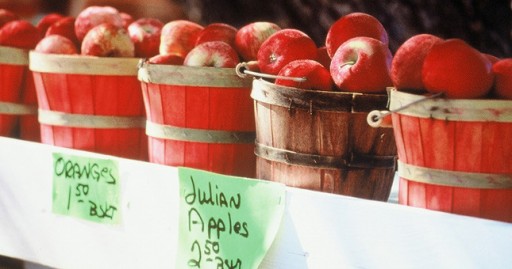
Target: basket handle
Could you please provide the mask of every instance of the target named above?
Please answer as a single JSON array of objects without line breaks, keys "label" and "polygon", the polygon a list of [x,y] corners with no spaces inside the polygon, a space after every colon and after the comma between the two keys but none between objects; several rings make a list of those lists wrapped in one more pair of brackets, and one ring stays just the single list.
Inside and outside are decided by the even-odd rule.
[{"label": "basket handle", "polygon": [[442,96],[444,92],[439,92],[422,98],[414,101],[392,110],[374,110],[370,112],[367,116],[367,122],[370,126],[375,128],[382,127],[392,127],[390,120],[386,121],[384,119],[394,113],[398,112],[418,103],[424,102],[424,101]]},{"label": "basket handle", "polygon": [[269,74],[253,71],[252,72],[251,67],[254,68],[257,66],[257,61],[251,61],[247,62],[242,62],[238,64],[235,68],[236,73],[239,77],[244,78],[245,78],[249,75],[255,77],[271,79],[281,79],[292,80],[298,82],[304,82],[308,79],[305,77],[295,77],[281,76]]}]

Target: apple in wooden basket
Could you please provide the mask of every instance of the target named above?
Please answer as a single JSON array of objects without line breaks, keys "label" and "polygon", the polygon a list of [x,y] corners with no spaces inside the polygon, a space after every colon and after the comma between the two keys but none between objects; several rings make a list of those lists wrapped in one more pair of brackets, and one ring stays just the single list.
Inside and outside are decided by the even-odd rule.
[{"label": "apple in wooden basket", "polygon": [[381,41],[387,46],[389,41],[387,31],[377,18],[369,14],[358,12],[354,12],[341,17],[331,25],[327,33],[325,43],[328,53],[331,58],[333,57],[338,47],[346,41],[352,38],[362,36],[371,37]]},{"label": "apple in wooden basket", "polygon": [[442,92],[446,98],[460,98],[467,99],[483,97],[489,93],[494,81],[494,76],[491,69],[492,65],[490,60],[461,39],[449,39],[434,45],[424,59],[424,63],[422,69],[422,79],[427,91],[434,93]]},{"label": "apple in wooden basket", "polygon": [[34,48],[40,40],[41,36],[39,30],[33,25],[29,22],[25,20],[21,19],[8,22],[0,29],[0,45],[3,46],[12,47],[29,50]]},{"label": "apple in wooden basket", "polygon": [[168,54],[159,54],[152,57],[148,59],[148,62],[152,64],[176,65],[183,65],[184,59],[184,58],[181,54],[175,53],[172,53]]},{"label": "apple in wooden basket", "polygon": [[160,53],[159,51],[161,32],[164,24],[159,20],[155,18],[141,18],[136,20],[129,25],[127,29],[130,37],[135,47],[135,55],[138,57],[152,57]]},{"label": "apple in wooden basket", "polygon": [[264,41],[273,34],[281,29],[281,27],[274,23],[265,21],[259,21],[247,24],[241,27],[237,32],[235,36],[235,48],[241,56],[244,61],[252,61],[257,60],[257,56],[259,48]]},{"label": "apple in wooden basket", "polygon": [[257,55],[258,66],[261,72],[274,75],[278,74],[282,67],[292,61],[302,59],[306,59],[317,60],[317,47],[313,40],[308,35],[301,31],[296,29],[283,29],[276,32],[268,38],[262,43]]},{"label": "apple in wooden basket", "polygon": [[116,8],[109,6],[89,6],[81,11],[77,16],[75,22],[75,32],[77,37],[79,41],[82,41],[89,30],[100,24],[105,23],[109,23],[122,28],[124,23],[122,18],[119,12]]},{"label": "apple in wooden basket", "polygon": [[[329,70],[315,60],[302,59],[300,60],[296,60],[289,63],[282,68],[278,74],[278,78],[275,80],[275,84],[285,86],[299,88],[309,90],[313,90],[332,91],[333,87],[333,82]],[[303,81],[294,80],[282,78],[280,77],[299,78],[303,78]]]},{"label": "apple in wooden basket", "polygon": [[204,43],[200,44],[192,49],[186,56],[184,60],[183,65],[187,66],[206,67],[211,67],[234,68],[239,62],[239,58],[236,50],[226,43],[221,41],[211,41]]},{"label": "apple in wooden basket", "polygon": [[159,49],[159,54],[179,53],[184,57],[195,47],[196,41],[199,34],[205,27],[191,21],[185,20],[175,20],[167,23],[163,26],[161,33],[161,39]]},{"label": "apple in wooden basket", "polygon": [[442,39],[434,35],[428,34],[417,34],[406,40],[397,50],[393,58],[391,66],[391,78],[395,87],[400,90],[406,90],[414,92],[421,92],[425,90],[422,79],[422,70],[424,59],[432,47],[434,45],[442,41]]},{"label": "apple in wooden basket", "polygon": [[34,50],[37,52],[51,54],[78,54],[78,49],[74,42],[67,38],[63,36],[59,35],[48,35],[43,38],[37,45]]},{"label": "apple in wooden basket", "polygon": [[75,18],[71,16],[66,16],[57,21],[50,26],[47,30],[45,36],[54,35],[60,35],[65,37],[72,41],[77,47],[80,47],[80,42],[76,36],[76,34],[74,28]]},{"label": "apple in wooden basket", "polygon": [[6,9],[0,9],[0,28],[5,24],[8,22],[16,20],[19,20],[20,18],[18,15],[10,10]]},{"label": "apple in wooden basket", "polygon": [[328,55],[326,46],[321,46],[323,47],[319,47],[317,51],[318,56],[317,57],[317,61],[322,64],[322,65],[328,69],[330,68],[331,59],[332,58]]},{"label": "apple in wooden basket", "polygon": [[376,39],[368,37],[356,37],[347,41],[341,45],[333,56],[330,67],[330,72],[336,86],[342,91],[372,93],[384,93],[387,87],[392,86],[392,82],[390,76],[390,70],[392,58],[391,52],[386,44]]},{"label": "apple in wooden basket", "polygon": [[237,28],[231,25],[224,23],[211,23],[204,28],[198,35],[196,42],[196,46],[202,43],[213,41],[221,41],[225,42],[234,48],[235,40],[235,36],[237,32]]},{"label": "apple in wooden basket", "polygon": [[512,58],[505,58],[500,60],[493,64],[492,69],[495,76],[495,81],[494,88],[493,92],[497,97],[507,99],[512,99]]},{"label": "apple in wooden basket", "polygon": [[84,55],[104,57],[135,57],[135,48],[133,43],[130,38],[126,29],[109,23],[104,23],[99,25],[98,25],[91,29],[84,38],[81,47],[81,54]]}]

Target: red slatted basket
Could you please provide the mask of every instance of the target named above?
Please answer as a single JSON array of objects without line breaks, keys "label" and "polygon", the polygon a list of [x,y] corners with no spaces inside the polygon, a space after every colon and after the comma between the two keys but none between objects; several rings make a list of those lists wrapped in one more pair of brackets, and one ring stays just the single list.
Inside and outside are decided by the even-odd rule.
[{"label": "red slatted basket", "polygon": [[37,121],[37,103],[35,99],[35,91],[33,81],[28,69],[29,59],[27,50],[9,47],[0,46],[0,136],[17,137],[28,140],[39,141],[39,125]]},{"label": "red slatted basket", "polygon": [[[399,203],[412,206],[453,213],[503,221],[512,222],[512,128],[512,101],[498,100],[453,100],[438,98],[420,102],[396,113],[392,117],[399,158]],[[390,109],[394,110],[423,98],[423,96],[392,90]]]},{"label": "red slatted basket", "polygon": [[133,159],[147,160],[147,139],[144,132],[145,128],[144,124],[145,120],[143,100],[139,82],[137,78],[137,66],[140,59],[132,58],[116,58],[69,55],[44,54],[30,51],[30,69],[33,73],[39,108],[39,121],[41,125],[41,141],[47,144],[95,152]]},{"label": "red slatted basket", "polygon": [[173,166],[185,166],[224,174],[249,177],[254,177],[255,173],[254,138],[255,126],[250,91],[251,79],[243,79],[237,76],[234,68],[194,67],[150,64],[145,62],[139,70],[139,78],[141,82],[148,122],[146,126],[149,143],[149,158],[151,162]]}]

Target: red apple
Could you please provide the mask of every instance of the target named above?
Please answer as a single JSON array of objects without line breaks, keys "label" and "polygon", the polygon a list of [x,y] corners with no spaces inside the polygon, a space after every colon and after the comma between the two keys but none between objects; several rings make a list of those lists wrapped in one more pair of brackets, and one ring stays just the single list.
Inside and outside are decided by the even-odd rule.
[{"label": "red apple", "polygon": [[34,50],[38,52],[52,54],[78,54],[78,49],[74,42],[69,39],[63,36],[59,35],[48,35],[43,38],[37,45]]},{"label": "red apple", "polygon": [[76,36],[74,29],[75,18],[71,16],[67,16],[62,18],[50,26],[47,30],[45,36],[54,35],[60,35],[65,37],[72,41],[77,47],[80,47],[80,42]]},{"label": "red apple", "polygon": [[167,54],[161,55],[163,54],[158,54],[148,59],[148,62],[152,64],[156,64],[173,65],[183,65],[184,59],[180,54]]},{"label": "red apple", "polygon": [[126,29],[109,23],[103,23],[91,29],[84,38],[81,47],[81,54],[84,55],[107,57],[135,57],[135,50],[134,45],[130,38]]},{"label": "red apple", "polygon": [[512,58],[505,58],[500,60],[493,64],[492,69],[495,76],[494,93],[497,97],[507,99],[512,99]]},{"label": "red apple", "polygon": [[422,77],[426,90],[432,93],[436,93],[443,92],[445,97],[450,98],[477,98],[485,96],[490,90],[493,84],[493,80],[492,65],[489,59],[461,39],[448,39],[433,46],[425,58],[422,70]]},{"label": "red apple", "polygon": [[196,46],[202,43],[213,41],[221,41],[225,42],[231,46],[234,47],[235,36],[237,32],[236,28],[228,24],[224,23],[213,23],[206,26],[198,35],[196,41]]},{"label": "red apple", "polygon": [[294,29],[284,29],[276,32],[262,43],[257,56],[258,64],[261,72],[274,75],[279,73],[280,69],[291,61],[302,59],[308,59],[315,60],[317,57],[317,47],[313,40],[306,34],[301,31]]},{"label": "red apple", "polygon": [[191,21],[185,20],[175,20],[167,23],[163,27],[161,33],[161,40],[159,50],[159,54],[164,54],[177,53],[185,57],[195,46],[196,41],[199,34],[205,27]]},{"label": "red apple", "polygon": [[262,21],[257,22],[253,22],[245,25],[238,30],[235,36],[235,48],[241,56],[243,60],[248,61],[252,61],[257,59],[258,50],[263,42],[269,37],[273,34],[281,29],[277,24],[270,22]]},{"label": "red apple", "polygon": [[359,12],[354,12],[341,17],[331,25],[326,36],[326,45],[328,54],[332,58],[338,47],[346,41],[354,37],[365,36],[374,38],[382,42],[387,46],[389,41],[387,32],[378,19],[371,15]]},{"label": "red apple", "polygon": [[131,39],[135,46],[135,55],[139,57],[152,57],[159,54],[160,38],[162,28],[164,24],[159,20],[155,18],[142,18],[135,21],[128,26],[128,32]]},{"label": "red apple", "polygon": [[327,50],[326,46],[324,46],[319,48],[318,47],[317,54],[318,54],[317,61],[322,64],[325,68],[329,69],[330,67],[331,59],[327,52]]},{"label": "red apple", "polygon": [[432,47],[434,45],[442,41],[442,39],[436,36],[429,34],[419,34],[413,36],[405,41],[398,49],[394,55],[391,67],[391,77],[393,84],[397,89],[418,92],[425,90],[422,79],[422,72],[423,62],[426,56]]},{"label": "red apple", "polygon": [[305,78],[305,81],[297,81],[288,79],[278,78],[275,80],[275,84],[285,86],[299,88],[309,90],[316,90],[331,91],[333,88],[333,82],[329,70],[315,60],[303,59],[301,60],[296,60],[289,63],[282,68],[278,74],[281,77],[286,77]]},{"label": "red apple", "polygon": [[186,56],[183,63],[186,66],[202,66],[213,67],[234,68],[239,62],[239,58],[237,52],[231,46],[224,42],[220,41],[211,41],[204,43],[200,44],[192,49]]},{"label": "red apple", "polygon": [[120,15],[123,21],[123,27],[126,29],[128,29],[129,25],[135,21],[135,20],[132,15],[129,14],[125,12],[119,12]]},{"label": "red apple", "polygon": [[19,20],[20,18],[18,15],[10,10],[6,9],[0,9],[0,28],[5,24],[8,22],[16,20]]},{"label": "red apple", "polygon": [[39,31],[36,27],[29,22],[25,20],[15,20],[6,23],[0,30],[0,45],[4,46],[13,47],[24,49],[33,49],[37,44],[41,38]]},{"label": "red apple", "polygon": [[48,28],[53,24],[65,16],[59,13],[50,13],[45,15],[38,21],[38,22],[36,25],[42,36],[44,36]]},{"label": "red apple", "polygon": [[387,45],[376,39],[368,37],[355,37],[345,42],[341,45],[333,56],[330,68],[330,72],[337,87],[342,91],[372,93],[384,93],[387,87],[392,86],[392,82],[389,74],[392,60],[392,55]]},{"label": "red apple", "polygon": [[79,41],[82,41],[89,30],[98,25],[104,23],[109,23],[115,26],[119,27],[123,27],[123,20],[118,10],[113,7],[109,6],[89,6],[81,11],[76,18],[75,23],[75,32],[77,37]]}]

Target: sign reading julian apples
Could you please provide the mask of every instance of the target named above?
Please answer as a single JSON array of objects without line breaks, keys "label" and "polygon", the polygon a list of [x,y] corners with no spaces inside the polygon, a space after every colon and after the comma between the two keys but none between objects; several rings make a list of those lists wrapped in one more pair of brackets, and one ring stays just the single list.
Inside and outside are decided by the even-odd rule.
[{"label": "sign reading julian apples", "polygon": [[223,175],[187,168],[179,168],[180,188],[179,243],[177,259],[177,268],[257,268],[265,256],[273,241],[281,222],[284,210],[284,185],[267,181],[262,181]]},{"label": "sign reading julian apples", "polygon": [[120,222],[120,192],[119,171],[117,162],[109,159],[93,158],[63,154],[61,153],[53,153],[53,212],[56,213],[80,218],[100,223],[117,224]]}]

